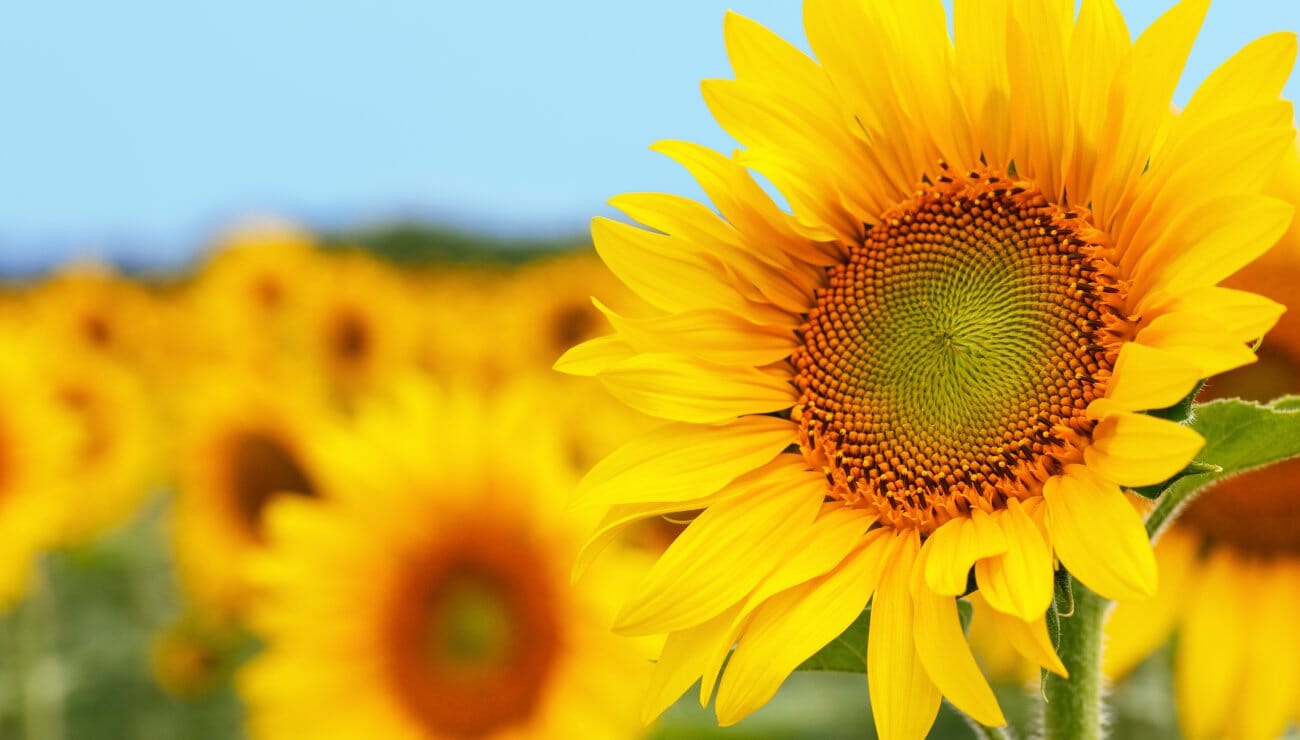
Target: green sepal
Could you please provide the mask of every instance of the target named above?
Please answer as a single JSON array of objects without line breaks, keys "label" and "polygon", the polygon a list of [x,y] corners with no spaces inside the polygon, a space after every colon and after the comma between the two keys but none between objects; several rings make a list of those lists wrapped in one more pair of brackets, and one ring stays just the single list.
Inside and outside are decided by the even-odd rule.
[{"label": "green sepal", "polygon": [[1189,465],[1169,479],[1158,484],[1130,489],[1135,493],[1147,499],[1156,499],[1176,482],[1185,477],[1210,473],[1218,473],[1224,471],[1221,466],[1193,460]]},{"label": "green sepal", "polygon": [[1147,411],[1148,415],[1181,423],[1185,422],[1192,418],[1194,407],[1194,400],[1204,387],[1206,381],[1201,379],[1189,393],[1176,403],[1166,408]]}]

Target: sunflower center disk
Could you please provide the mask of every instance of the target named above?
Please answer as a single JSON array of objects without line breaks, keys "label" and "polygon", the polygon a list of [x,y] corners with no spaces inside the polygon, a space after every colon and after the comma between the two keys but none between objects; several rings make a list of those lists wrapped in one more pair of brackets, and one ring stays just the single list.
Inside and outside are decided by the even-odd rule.
[{"label": "sunflower center disk", "polygon": [[988,510],[1035,492],[1042,480],[1075,457],[1093,425],[1084,415],[1088,403],[1102,395],[1120,344],[1129,331],[1122,318],[1122,291],[1103,235],[1088,224],[1086,212],[1057,207],[1030,185],[985,172],[954,180],[945,176],[887,214],[850,252],[846,263],[832,267],[802,330],[803,346],[792,355],[800,399],[794,410],[805,456],[825,470],[836,497],[874,510],[889,523],[929,530],[976,507]]},{"label": "sunflower center disk", "polygon": [[528,533],[467,525],[464,539],[452,538],[427,553],[412,553],[402,587],[395,593],[391,613],[389,662],[396,688],[411,713],[436,737],[477,737],[500,731],[529,717],[539,704],[560,650],[561,630],[554,592],[536,567],[542,554]]}]

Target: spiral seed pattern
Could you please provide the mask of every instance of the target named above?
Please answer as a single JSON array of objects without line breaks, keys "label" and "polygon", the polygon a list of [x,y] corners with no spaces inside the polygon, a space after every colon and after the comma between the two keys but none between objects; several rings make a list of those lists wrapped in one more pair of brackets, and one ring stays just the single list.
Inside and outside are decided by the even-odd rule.
[{"label": "spiral seed pattern", "polygon": [[836,497],[875,510],[886,522],[928,530],[977,506],[989,510],[1005,505],[1006,498],[1033,495],[1042,480],[1076,457],[1093,427],[1084,412],[1089,402],[1103,395],[1119,347],[1133,328],[1123,314],[1124,285],[1118,280],[1104,234],[1090,225],[1087,211],[1056,206],[1031,185],[992,172],[971,172],[960,178],[945,174],[889,213],[850,249],[846,263],[832,267],[802,330],[803,345],[792,357],[800,399],[792,414],[801,426],[801,447],[810,461],[824,469]]}]

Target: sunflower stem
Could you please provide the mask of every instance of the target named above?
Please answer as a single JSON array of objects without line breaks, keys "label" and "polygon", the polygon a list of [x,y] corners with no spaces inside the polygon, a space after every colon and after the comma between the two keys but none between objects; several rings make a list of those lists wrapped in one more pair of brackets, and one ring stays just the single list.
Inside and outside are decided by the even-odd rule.
[{"label": "sunflower stem", "polygon": [[1102,624],[1108,602],[1076,582],[1072,588],[1074,612],[1069,618],[1060,618],[1060,641],[1058,653],[1069,674],[1069,680],[1049,674],[1044,684],[1045,707],[1043,717],[1043,736],[1049,740],[1101,740],[1103,677],[1101,667],[1102,645]]}]

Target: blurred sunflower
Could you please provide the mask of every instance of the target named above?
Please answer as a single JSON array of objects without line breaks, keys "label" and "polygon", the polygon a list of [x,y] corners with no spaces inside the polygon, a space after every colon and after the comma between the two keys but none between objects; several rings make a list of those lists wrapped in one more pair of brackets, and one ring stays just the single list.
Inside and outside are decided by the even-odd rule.
[{"label": "blurred sunflower", "polygon": [[[690,169],[717,209],[663,193],[623,195],[611,202],[647,229],[596,218],[591,229],[597,250],[615,274],[661,313],[639,320],[608,314],[617,333],[578,345],[556,364],[564,372],[595,376],[623,402],[674,423],[622,448],[594,468],[578,491],[579,504],[610,507],[582,562],[629,522],[671,511],[704,510],[667,550],[617,620],[623,634],[669,633],[646,708],[653,717],[702,676],[702,700],[715,690],[718,721],[730,725],[766,702],[795,667],[845,629],[872,599],[867,666],[875,723],[882,738],[921,738],[934,721],[942,695],[983,725],[1003,725],[1004,717],[963,636],[955,601],[973,582],[1036,664],[1063,674],[1044,629],[1056,558],[1084,585],[1110,599],[1146,598],[1156,587],[1156,566],[1144,529],[1120,487],[1160,483],[1189,463],[1204,442],[1188,428],[1141,412],[1179,402],[1202,379],[1255,361],[1247,343],[1273,324],[1281,308],[1260,296],[1216,285],[1277,242],[1292,218],[1291,205],[1260,193],[1295,135],[1290,104],[1278,99],[1296,53],[1293,34],[1277,34],[1252,43],[1211,75],[1176,116],[1170,101],[1208,2],[1188,0],[1168,11],[1134,42],[1112,1],[1085,2],[1076,22],[1071,3],[956,2],[951,42],[942,2],[809,0],[803,17],[816,62],[754,22],[729,14],[724,29],[736,79],[704,82],[704,97],[720,124],[746,147],[732,158],[680,141],[655,146]],[[752,168],[777,187],[794,212],[783,214],[750,174]]]},{"label": "blurred sunflower", "polygon": [[38,368],[56,406],[64,412],[77,437],[63,463],[68,487],[75,492],[75,498],[60,502],[58,541],[62,544],[80,543],[108,528],[125,522],[156,483],[162,482],[162,460],[155,408],[138,378],[126,368],[81,350],[64,349],[49,354]]},{"label": "blurred sunflower", "polygon": [[238,357],[266,362],[280,353],[299,351],[293,344],[292,330],[310,295],[319,289],[322,258],[317,254],[315,241],[310,235],[288,224],[260,223],[238,228],[221,239],[187,291],[185,303],[172,309],[185,319],[177,328],[187,336],[202,335],[208,360]]},{"label": "blurred sunflower", "polygon": [[53,402],[44,378],[32,360],[45,350],[45,342],[32,336],[7,331],[0,331],[0,402],[0,488],[0,610],[9,609],[27,590],[35,557],[55,541],[62,507],[67,505],[76,491],[69,488],[65,474],[69,452],[76,443],[76,432],[65,413]]},{"label": "blurred sunflower", "polygon": [[192,402],[181,421],[177,469],[177,493],[174,515],[174,547],[181,578],[196,606],[226,617],[241,617],[250,595],[243,574],[243,560],[265,543],[264,516],[267,505],[278,496],[317,498],[323,494],[325,460],[316,443],[318,427],[329,422],[330,412],[317,400],[321,397],[308,378],[271,383],[247,372],[214,373],[213,377],[192,387]]},{"label": "blurred sunflower", "polygon": [[156,314],[148,309],[152,306],[145,289],[106,266],[87,263],[66,266],[40,283],[24,292],[24,310],[14,317],[28,328],[43,333],[47,343],[63,343],[96,356],[132,365],[138,362],[142,352],[146,351],[155,328]]},{"label": "blurred sunflower", "polygon": [[609,628],[634,560],[614,562],[572,587],[567,574],[581,534],[563,505],[569,479],[547,430],[531,423],[533,403],[511,393],[493,406],[464,395],[438,399],[416,386],[403,386],[396,406],[366,408],[359,418],[356,436],[330,448],[338,465],[337,496],[312,507],[287,498],[271,506],[271,547],[253,562],[252,577],[262,591],[251,622],[268,646],[243,674],[240,687],[249,705],[251,736],[259,738],[611,737],[636,735],[636,708],[650,664],[635,642],[613,636]]},{"label": "blurred sunflower", "polygon": [[349,403],[361,395],[381,389],[386,381],[409,369],[415,362],[418,336],[415,311],[404,284],[391,268],[361,253],[332,255],[323,266],[319,283],[309,296],[299,329],[304,339],[305,359],[310,365],[304,370],[319,374],[341,401]]},{"label": "blurred sunflower", "polygon": [[[1300,637],[1294,628],[1294,616],[1300,608],[1300,461],[1293,460],[1226,479],[1191,502],[1155,546],[1161,584],[1154,600],[1119,605],[1108,623],[1107,672],[1119,678],[1160,647],[1175,629],[1180,635],[1175,647],[1175,684],[1180,724],[1187,738],[1225,737],[1266,740],[1280,736],[1288,724],[1300,720]],[[1300,393],[1300,315],[1295,286],[1300,285],[1300,227],[1298,223],[1278,246],[1227,282],[1232,286],[1274,297],[1291,307],[1259,348],[1259,362],[1225,375],[1206,387],[1204,398],[1239,397],[1264,403],[1283,395]],[[1300,202],[1300,157],[1293,155],[1272,190]]]},{"label": "blurred sunflower", "polygon": [[549,369],[557,358],[574,345],[595,337],[604,329],[604,318],[592,301],[593,293],[622,314],[639,313],[646,310],[630,291],[620,283],[593,252],[577,251],[536,259],[520,267],[508,280],[506,294],[500,300],[508,341],[503,342],[503,349],[514,354],[512,365],[520,372]]}]

